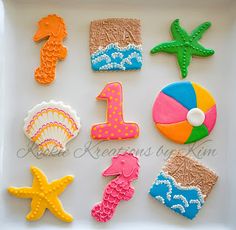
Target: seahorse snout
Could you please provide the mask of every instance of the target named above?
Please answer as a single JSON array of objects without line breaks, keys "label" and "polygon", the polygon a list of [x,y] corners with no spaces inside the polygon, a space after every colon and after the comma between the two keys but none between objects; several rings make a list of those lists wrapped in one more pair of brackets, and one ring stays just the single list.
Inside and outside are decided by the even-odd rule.
[{"label": "seahorse snout", "polygon": [[41,30],[36,30],[38,31],[34,34],[33,39],[35,42],[39,41],[45,37],[48,36],[50,36],[44,33],[43,34]]}]

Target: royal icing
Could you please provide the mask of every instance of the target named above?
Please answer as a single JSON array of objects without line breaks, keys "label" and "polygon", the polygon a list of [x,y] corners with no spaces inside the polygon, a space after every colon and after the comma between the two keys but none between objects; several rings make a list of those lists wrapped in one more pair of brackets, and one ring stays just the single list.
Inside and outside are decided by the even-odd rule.
[{"label": "royal icing", "polygon": [[106,169],[103,173],[103,176],[118,176],[108,184],[104,190],[103,198],[101,202],[95,205],[91,211],[91,214],[93,218],[100,222],[107,222],[112,218],[116,208],[122,199],[123,200],[128,201],[133,197],[134,193],[134,189],[130,183],[138,178],[139,170],[139,165],[138,158],[131,153],[126,152],[113,157],[111,166]]},{"label": "royal icing", "polygon": [[201,109],[197,108],[192,108],[194,109],[189,110],[187,115],[187,119],[190,124],[190,125],[194,126],[198,126],[202,125],[205,119],[205,115],[203,111]]},{"label": "royal icing", "polygon": [[157,177],[149,192],[151,196],[169,208],[179,214],[189,219],[193,219],[198,213],[204,204],[208,195],[210,193],[218,178],[218,177],[215,173],[198,162],[178,151],[173,153],[160,173]]},{"label": "royal icing", "polygon": [[173,39],[172,41],[162,43],[154,47],[151,51],[152,54],[163,52],[176,55],[181,72],[183,78],[185,78],[188,74],[188,68],[190,64],[192,57],[197,56],[203,57],[207,57],[213,55],[215,51],[211,49],[207,49],[200,44],[199,41],[206,30],[211,26],[211,22],[206,22],[200,25],[196,28],[189,35],[179,24],[179,19],[177,19],[172,23],[171,27],[171,31]]},{"label": "royal icing", "polygon": [[41,19],[38,23],[38,29],[36,33],[33,38],[34,41],[37,42],[49,37],[47,41],[42,48],[40,54],[40,67],[37,68],[35,72],[35,79],[38,83],[43,84],[49,84],[54,81],[55,77],[56,68],[56,64],[58,60],[62,60],[66,57],[67,53],[67,49],[62,45],[63,40],[67,35],[65,24],[62,18],[54,14],[55,15],[49,15]]},{"label": "royal icing", "polygon": [[32,199],[31,204],[31,210],[25,218],[29,221],[35,221],[40,219],[44,214],[47,208],[55,217],[65,222],[69,222],[73,221],[73,217],[69,213],[65,212],[61,203],[58,197],[66,188],[73,180],[73,176],[66,176],[62,178],[49,183],[46,177],[43,172],[39,169],[35,167],[31,167],[31,172],[33,176],[33,182],[32,187],[23,187],[19,188],[15,187],[9,187],[8,192],[15,197],[20,198]]},{"label": "royal icing", "polygon": [[163,88],[157,97],[153,106],[153,119],[158,130],[169,139],[178,143],[185,144],[194,142],[199,140],[209,135],[213,128],[215,124],[217,115],[215,101],[209,92],[198,84],[191,82],[180,82],[176,83],[173,83]]},{"label": "royal icing", "polygon": [[24,131],[27,137],[38,145],[38,153],[41,153],[45,155],[57,154],[66,150],[66,144],[71,140],[77,136],[80,130],[80,119],[77,115],[75,111],[69,106],[64,104],[63,102],[58,102],[52,100],[48,102],[43,102],[35,106],[29,111],[27,116],[24,121]]},{"label": "royal icing", "polygon": [[142,56],[141,27],[140,20],[134,19],[124,19],[113,18],[109,19],[96,20],[91,22],[90,31],[90,44],[91,66],[94,71],[115,71],[136,70],[142,68]]},{"label": "royal icing", "polygon": [[123,96],[122,87],[121,83],[117,82],[113,82],[106,85],[102,91],[97,97],[98,100],[107,100],[107,115],[106,113],[107,120],[105,123],[97,124],[92,126],[91,131],[91,136],[93,139],[108,140],[119,140],[124,139],[137,138],[139,134],[139,126],[135,123],[125,122],[123,118],[123,108],[122,110],[123,102]]}]

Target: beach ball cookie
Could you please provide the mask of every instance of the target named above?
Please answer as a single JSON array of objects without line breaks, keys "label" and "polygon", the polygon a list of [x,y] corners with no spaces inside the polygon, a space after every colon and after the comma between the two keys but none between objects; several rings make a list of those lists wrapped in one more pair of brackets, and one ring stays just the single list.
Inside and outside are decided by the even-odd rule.
[{"label": "beach ball cookie", "polygon": [[80,130],[80,119],[77,115],[75,110],[74,110],[69,106],[60,101],[54,101],[52,100],[48,102],[43,101],[43,102],[35,106],[29,111],[27,116],[24,120],[24,127],[23,127],[25,135],[38,146],[39,153],[46,155],[53,154],[57,154],[66,151],[66,144],[71,140],[77,136]]},{"label": "beach ball cookie", "polygon": [[162,89],[158,95],[153,106],[152,115],[153,115],[153,119],[158,130],[165,136],[169,139],[175,142],[182,144],[186,144],[190,143],[195,142],[209,135],[215,125],[217,114],[216,104],[214,99],[210,93],[206,89],[195,83],[191,82],[177,82],[169,85]]},{"label": "beach ball cookie", "polygon": [[54,15],[49,15],[41,19],[38,23],[38,28],[33,38],[34,42],[38,42],[44,39],[47,39],[46,43],[42,46],[40,53],[40,65],[35,71],[35,80],[39,83],[44,85],[49,84],[54,81],[55,77],[57,61],[65,59],[67,55],[67,48],[63,46],[63,40],[66,38],[67,34],[65,23],[63,19],[57,15],[53,14]]},{"label": "beach ball cookie", "polygon": [[198,213],[205,203],[207,198],[217,181],[218,177],[213,171],[204,166],[199,162],[189,157],[178,151],[174,152],[166,163],[166,164],[158,175],[149,192],[152,197],[173,211],[189,219],[193,219]]},{"label": "beach ball cookie", "polygon": [[55,217],[65,222],[69,222],[73,221],[73,217],[68,213],[64,211],[62,204],[58,197],[66,188],[73,181],[74,177],[70,175],[64,177],[49,183],[44,173],[35,166],[31,167],[31,172],[33,176],[33,180],[32,187],[9,187],[8,192],[12,195],[18,198],[32,199],[31,204],[31,209],[26,218],[29,221],[35,221],[40,219],[44,214],[47,208]]},{"label": "beach ball cookie", "polygon": [[102,91],[97,97],[98,100],[105,100],[107,103],[107,109],[106,116],[107,122],[93,125],[91,129],[91,136],[93,139],[104,140],[122,140],[136,138],[139,136],[139,127],[137,123],[131,122],[125,122],[123,116],[123,92],[121,83],[117,82],[113,82],[107,84]]},{"label": "beach ball cookie", "polygon": [[176,19],[171,25],[171,32],[173,39],[173,40],[156,45],[155,47],[151,49],[151,54],[154,54],[162,52],[166,53],[173,54],[176,56],[181,73],[183,79],[184,78],[188,75],[188,68],[190,64],[192,57],[206,57],[210,56],[214,54],[214,50],[205,48],[199,41],[211,25],[211,23],[210,22],[206,22],[200,25],[193,30],[190,34],[185,31],[180,25],[179,23],[179,19]]},{"label": "beach ball cookie", "polygon": [[90,27],[90,39],[89,43],[91,59],[91,66],[94,71],[115,71],[136,70],[141,69],[142,65],[142,50],[141,31],[141,27],[140,20],[136,19],[112,18],[108,19],[104,19],[92,21]]}]

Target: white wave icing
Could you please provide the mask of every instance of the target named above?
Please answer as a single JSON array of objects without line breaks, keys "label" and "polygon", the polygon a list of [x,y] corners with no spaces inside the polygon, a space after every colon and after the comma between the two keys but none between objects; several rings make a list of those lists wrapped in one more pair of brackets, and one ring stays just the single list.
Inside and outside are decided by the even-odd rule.
[{"label": "white wave icing", "polygon": [[189,205],[187,199],[182,195],[174,195],[173,199],[179,199],[183,202],[185,207],[189,207]]},{"label": "white wave icing", "polygon": [[166,195],[167,195],[167,199],[170,200],[171,200],[172,189],[172,185],[171,185],[170,181],[166,180],[156,180],[155,184],[157,185],[162,184],[164,184],[168,187],[168,191]]},{"label": "white wave icing", "polygon": [[98,50],[91,54],[91,57],[94,58],[98,55],[102,54],[103,53],[107,52],[107,50],[113,48],[118,50],[119,51],[127,51],[131,49],[135,49],[141,51],[142,51],[142,45],[140,44],[141,45],[136,45],[132,43],[127,45],[126,47],[120,47],[118,43],[111,43],[109,44],[105,47],[103,48],[99,47]]},{"label": "white wave icing", "polygon": [[122,59],[124,55],[120,52],[114,52],[113,54],[112,52],[112,56],[111,54],[112,58],[115,58],[113,59],[120,57],[118,58]]},{"label": "white wave icing", "polygon": [[142,62],[142,58],[140,56],[137,52],[132,52],[134,53],[131,53],[128,57],[123,59],[121,63],[121,65],[124,65],[126,63],[130,65],[132,64],[131,60],[134,58],[136,58],[136,59],[138,62]]},{"label": "white wave icing", "polygon": [[125,67],[120,64],[118,64],[114,62],[107,64],[99,68],[99,70],[106,70],[115,68],[123,70],[125,70]]},{"label": "white wave icing", "polygon": [[107,63],[111,62],[111,58],[106,54],[104,54],[102,55],[97,57],[92,60],[92,63],[95,64],[104,60],[107,62],[105,63]]},{"label": "white wave icing", "polygon": [[123,70],[125,70],[126,69],[125,64],[132,65],[131,59],[136,59],[138,63],[139,61],[140,63],[142,62],[142,58],[140,56],[137,52],[132,52],[134,53],[131,53],[128,57],[123,59],[120,64],[116,63],[117,62],[112,62],[102,66],[102,67],[99,68],[99,70],[107,70],[113,68],[117,68]]},{"label": "white wave icing", "polygon": [[193,199],[188,202],[191,204],[197,204],[197,209],[201,209],[202,206],[199,200],[195,199],[194,201]]},{"label": "white wave icing", "polygon": [[165,201],[163,197],[159,195],[159,196],[154,197],[163,204],[165,204]]},{"label": "white wave icing", "polygon": [[175,179],[167,174],[163,171],[161,171],[160,174],[165,175],[163,176],[169,179],[174,181],[173,182],[176,187],[176,188],[184,190],[191,190],[193,189],[197,191],[199,199],[202,204],[204,203],[204,196],[199,188],[195,186],[187,186],[189,187],[182,186],[178,183],[177,183]]},{"label": "white wave icing", "polygon": [[172,204],[171,209],[179,209],[181,213],[185,213],[185,209],[182,205],[178,204],[174,205],[173,206]]}]

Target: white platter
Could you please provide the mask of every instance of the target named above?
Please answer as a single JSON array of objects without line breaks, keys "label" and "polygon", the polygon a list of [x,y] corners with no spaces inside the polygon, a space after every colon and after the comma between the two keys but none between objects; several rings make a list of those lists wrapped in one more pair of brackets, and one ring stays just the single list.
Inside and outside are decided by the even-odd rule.
[{"label": "white platter", "polygon": [[[184,0],[132,0],[128,1],[122,0],[57,1],[53,0],[8,0],[0,2],[0,83],[0,191],[0,207],[1,229],[53,229],[57,228],[76,229],[145,229],[236,229],[235,209],[236,201],[235,197],[236,187],[234,175],[236,174],[235,133],[236,124],[235,120],[236,78],[235,56],[236,48],[236,5],[234,0],[200,0],[196,1]],[[183,26],[189,31],[204,21],[212,21],[212,26],[201,40],[204,45],[215,50],[216,54],[210,58],[193,60],[189,70],[188,80],[194,81],[206,87],[216,98],[218,109],[218,119],[214,130],[210,136],[194,145],[177,145],[167,140],[156,131],[151,115],[152,105],[158,91],[168,83],[181,80],[174,56],[169,55],[149,56],[149,50],[155,44],[170,39],[169,30],[170,24],[176,17],[180,19]],[[205,164],[217,172],[219,180],[196,219],[190,221],[172,212],[151,198],[148,194],[149,189],[171,150],[184,147],[194,157],[198,157]],[[90,20],[109,17],[123,17],[140,18],[142,23],[143,53],[144,63],[142,71],[122,73],[93,73],[90,67],[88,43]],[[68,145],[70,152],[65,156],[39,159],[30,153],[22,157],[27,149],[28,141],[22,130],[24,119],[29,109],[42,101],[51,99],[60,100],[76,109],[81,118],[82,128],[79,136]],[[105,149],[111,150],[121,148],[145,149],[140,159],[141,168],[139,180],[134,183],[135,195],[129,202],[122,202],[117,209],[114,217],[108,224],[96,223],[90,216],[92,205],[101,199],[104,187],[110,179],[102,178],[101,173],[110,163],[111,156],[101,156]],[[30,200],[17,199],[8,195],[6,189],[9,185],[20,186],[31,185],[32,178],[29,169],[30,165],[35,165],[42,169],[51,180],[70,174],[75,175],[75,180],[61,196],[65,209],[73,215],[75,220],[70,224],[62,223],[47,211],[40,221],[31,223],[25,222],[25,216],[29,210]],[[90,126],[105,119],[105,103],[97,102],[95,98],[107,82],[119,81],[123,83],[124,95],[124,112],[126,120],[133,120],[139,123],[141,128],[141,136],[135,140],[99,143],[92,141],[93,148],[83,154],[86,145],[90,140]],[[43,43],[35,44],[32,40],[37,21],[50,13],[56,13],[64,18],[68,31],[68,37],[64,43],[69,49],[67,59],[57,65],[57,78],[53,85],[44,88],[36,83],[33,76],[34,70],[38,65],[40,48]],[[95,154],[100,149],[98,158]],[[194,147],[194,153],[190,150]]]}]

